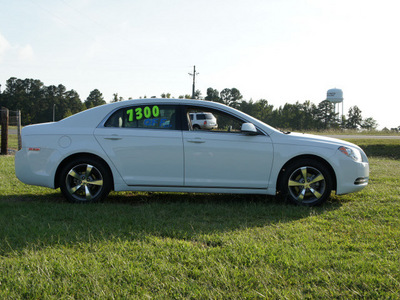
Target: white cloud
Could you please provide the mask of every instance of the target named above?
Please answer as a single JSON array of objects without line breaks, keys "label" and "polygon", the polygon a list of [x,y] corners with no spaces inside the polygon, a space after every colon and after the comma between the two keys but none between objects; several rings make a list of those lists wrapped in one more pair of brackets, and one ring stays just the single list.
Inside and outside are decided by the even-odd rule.
[{"label": "white cloud", "polygon": [[33,61],[34,59],[34,53],[33,49],[31,45],[25,45],[27,46],[19,47],[18,48],[18,56],[19,60],[25,61]]},{"label": "white cloud", "polygon": [[24,46],[16,45],[12,45],[0,32],[0,63],[7,62],[20,63],[33,62],[35,59],[33,48],[30,44]]},{"label": "white cloud", "polygon": [[2,62],[6,52],[8,51],[11,47],[9,43],[4,36],[0,33],[0,63]]}]

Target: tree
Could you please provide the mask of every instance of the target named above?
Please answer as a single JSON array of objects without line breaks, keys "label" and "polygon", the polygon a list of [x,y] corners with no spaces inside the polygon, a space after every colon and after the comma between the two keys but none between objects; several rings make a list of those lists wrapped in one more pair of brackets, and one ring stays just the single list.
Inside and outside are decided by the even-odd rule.
[{"label": "tree", "polygon": [[106,104],[106,102],[103,97],[102,93],[97,89],[91,91],[88,97],[85,101],[84,103],[86,107],[86,108],[90,108],[101,105]]},{"label": "tree", "polygon": [[207,97],[206,95],[205,100],[216,102],[221,102],[221,100],[219,96],[219,91],[210,87],[207,90]]},{"label": "tree", "polygon": [[[5,90],[3,94],[3,105],[12,110],[22,110],[22,118],[21,123],[25,125],[39,122],[35,118],[37,113],[42,111],[42,110],[46,109],[46,105],[44,103],[43,84],[41,81],[32,79],[19,79],[12,77],[7,80]],[[46,121],[50,121],[50,118],[46,120]]]},{"label": "tree", "polygon": [[248,101],[243,100],[240,104],[239,108],[237,108],[241,111],[254,117],[256,117],[257,113],[257,109],[255,103],[251,100],[247,102]]},{"label": "tree", "polygon": [[278,112],[280,119],[279,127],[283,129],[287,129],[296,130],[300,129],[299,122],[300,118],[299,117],[299,108],[295,105],[287,103],[282,107],[282,106],[279,107]]},{"label": "tree", "polygon": [[161,93],[161,98],[171,98],[171,93],[163,93],[162,95]]},{"label": "tree", "polygon": [[[43,92],[44,96],[42,101],[40,107],[36,113],[36,122],[42,123],[43,122],[47,122],[50,120],[57,120],[61,119],[60,111],[62,110],[61,105],[66,88],[62,85],[57,86],[53,85],[48,86],[43,86]],[[57,111],[57,116],[53,115],[54,111]]]},{"label": "tree", "polygon": [[240,102],[241,101],[243,97],[238,89],[234,88],[230,89],[226,88],[223,90],[222,90],[220,94],[221,102],[224,104],[234,108],[239,108]]},{"label": "tree", "polygon": [[24,80],[11,77],[7,82],[6,88],[3,94],[4,104],[2,100],[2,104],[13,110],[21,110],[22,121],[21,119],[22,126],[23,125],[53,121],[53,116],[56,121],[83,110],[82,103],[77,92],[73,90],[69,91],[61,84],[57,86],[53,85],[49,86],[45,86],[40,80],[30,79],[24,79]]},{"label": "tree", "polygon": [[263,99],[258,100],[260,101],[255,102],[255,108],[257,112],[255,115],[255,117],[262,121],[266,123],[268,123],[272,121],[271,119],[273,111],[273,105],[270,105],[267,100]]},{"label": "tree", "polygon": [[112,99],[111,103],[119,102],[124,100],[123,97],[118,97],[118,93],[114,93],[113,95],[113,99]]},{"label": "tree", "polygon": [[299,104],[299,108],[302,114],[302,116],[301,125],[303,130],[310,129],[318,129],[319,125],[319,123],[317,117],[317,107],[315,104],[311,103],[312,102],[308,100],[303,103],[304,104]]},{"label": "tree", "polygon": [[327,129],[331,127],[336,127],[337,124],[338,126],[337,119],[337,113],[334,113],[334,104],[327,100],[323,100],[325,101],[320,102],[317,108],[315,115],[317,121],[319,121],[324,129]]},{"label": "tree", "polygon": [[357,129],[360,127],[361,127],[362,122],[362,118],[361,111],[357,106],[353,106],[352,108],[351,106],[348,112],[348,117],[346,125],[346,128],[351,129]]},{"label": "tree", "polygon": [[65,103],[66,107],[63,111],[62,118],[65,118],[73,114],[75,114],[83,110],[84,107],[81,101],[78,93],[74,90],[70,90],[65,93],[63,103]]},{"label": "tree", "polygon": [[194,97],[194,99],[198,99],[197,100],[201,98],[201,91],[197,89],[195,92]]},{"label": "tree", "polygon": [[364,129],[369,130],[375,130],[377,128],[378,124],[377,124],[376,120],[375,120],[371,117],[367,118],[362,121],[361,127]]}]

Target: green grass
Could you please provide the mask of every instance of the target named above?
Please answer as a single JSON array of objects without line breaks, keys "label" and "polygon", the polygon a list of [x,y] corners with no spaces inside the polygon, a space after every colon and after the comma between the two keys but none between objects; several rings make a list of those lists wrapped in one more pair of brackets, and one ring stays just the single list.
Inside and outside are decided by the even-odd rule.
[{"label": "green grass", "polygon": [[[396,299],[400,297],[400,161],[393,158],[392,149],[400,146],[392,141],[358,140],[354,142],[369,150],[371,174],[370,186],[358,193],[333,197],[322,207],[310,208],[284,204],[272,197],[253,196],[127,193],[112,193],[106,202],[93,205],[76,205],[65,202],[58,191],[24,185],[15,178],[12,156],[0,157],[0,299],[119,298],[292,298],[383,298]],[[385,145],[390,151],[386,152],[369,145]]]},{"label": "green grass", "polygon": [[13,134],[9,134],[8,137],[9,137],[8,144],[8,148],[11,149],[17,150],[18,148],[18,139],[17,135]]},{"label": "green grass", "polygon": [[17,151],[18,147],[18,136],[15,134],[8,134],[8,147],[6,147],[10,150],[14,150]]},{"label": "green grass", "polygon": [[400,139],[370,139],[366,138],[352,139],[342,138],[360,146],[365,152],[368,156],[377,157],[385,157],[400,160]]},{"label": "green grass", "polygon": [[308,133],[320,135],[345,135],[343,136],[350,135],[357,135],[364,136],[368,139],[368,136],[399,136],[400,134],[399,132],[388,130],[367,130],[363,131],[348,129],[327,129],[329,130],[309,131],[305,132]]}]

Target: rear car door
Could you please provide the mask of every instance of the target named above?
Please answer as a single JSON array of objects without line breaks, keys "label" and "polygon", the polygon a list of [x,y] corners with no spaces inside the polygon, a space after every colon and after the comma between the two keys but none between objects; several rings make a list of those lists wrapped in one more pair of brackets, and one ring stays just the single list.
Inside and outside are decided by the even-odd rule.
[{"label": "rear car door", "polygon": [[173,105],[153,105],[140,105],[121,108],[114,112],[103,125],[98,127],[94,133],[97,140],[113,163],[127,185],[132,186],[183,186],[184,177],[182,136],[182,132],[179,127],[179,106]]}]

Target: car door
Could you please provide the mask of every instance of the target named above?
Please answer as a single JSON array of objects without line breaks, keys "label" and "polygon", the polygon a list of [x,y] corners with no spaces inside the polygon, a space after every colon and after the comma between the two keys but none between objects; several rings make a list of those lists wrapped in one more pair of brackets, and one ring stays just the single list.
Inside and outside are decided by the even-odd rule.
[{"label": "car door", "polygon": [[182,132],[177,121],[179,119],[178,106],[170,105],[141,105],[137,106],[124,107],[113,113],[103,126],[99,126],[94,133],[97,140],[115,166],[127,185],[134,186],[182,186],[184,181],[183,174],[183,159]]},{"label": "car door", "polygon": [[235,117],[219,111],[202,108],[187,107],[188,114],[189,112],[204,110],[215,115],[219,128],[211,130],[190,130],[192,124],[189,124],[189,130],[183,131],[185,166],[185,186],[192,187],[212,187],[244,189],[246,188],[257,189],[267,189],[273,158],[273,148],[272,143],[269,137],[261,132],[257,135],[248,135],[239,131],[243,122]]}]

